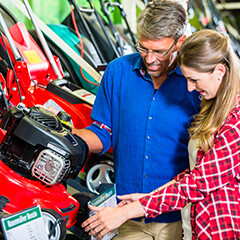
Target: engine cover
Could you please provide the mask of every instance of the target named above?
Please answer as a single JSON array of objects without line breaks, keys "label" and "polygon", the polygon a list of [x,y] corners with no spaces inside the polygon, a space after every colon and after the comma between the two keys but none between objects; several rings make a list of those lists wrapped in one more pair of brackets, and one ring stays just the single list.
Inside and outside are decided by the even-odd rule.
[{"label": "engine cover", "polygon": [[[11,108],[3,118],[0,125],[2,129],[8,131],[0,146],[3,161],[10,167],[19,173],[29,177],[32,176],[32,172],[38,172],[39,178],[41,181],[44,177],[39,172],[32,169],[37,160],[42,159],[47,164],[47,158],[53,165],[53,159],[55,159],[58,164],[65,166],[61,168],[64,176],[61,175],[59,182],[71,175],[74,179],[87,160],[89,151],[87,145],[83,139],[73,134],[66,128],[62,124],[58,117],[44,108],[38,107],[25,108],[21,106]],[[43,157],[39,157],[45,149],[47,152],[48,156]],[[60,164],[60,158],[63,163]],[[50,165],[48,163],[48,170]]]}]

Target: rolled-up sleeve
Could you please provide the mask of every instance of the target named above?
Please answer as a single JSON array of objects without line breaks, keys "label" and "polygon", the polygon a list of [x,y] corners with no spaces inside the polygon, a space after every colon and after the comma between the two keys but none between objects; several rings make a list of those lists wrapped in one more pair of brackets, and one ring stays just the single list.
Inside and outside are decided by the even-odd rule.
[{"label": "rolled-up sleeve", "polygon": [[112,136],[111,132],[112,126],[112,90],[111,92],[112,86],[112,82],[113,78],[111,68],[111,63],[107,68],[105,72],[98,90],[94,104],[91,114],[91,118],[93,119],[93,123],[88,127],[86,128],[92,131],[98,136],[101,141],[103,145],[103,149],[101,154],[105,152],[111,147],[112,143]]}]

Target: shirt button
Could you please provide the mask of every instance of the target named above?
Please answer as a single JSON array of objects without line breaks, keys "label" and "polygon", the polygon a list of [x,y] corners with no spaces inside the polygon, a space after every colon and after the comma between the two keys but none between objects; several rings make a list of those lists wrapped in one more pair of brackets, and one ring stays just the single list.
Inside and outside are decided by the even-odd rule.
[{"label": "shirt button", "polygon": [[149,119],[151,120],[152,118],[150,115]]},{"label": "shirt button", "polygon": [[150,136],[147,136],[147,139],[150,139]]},{"label": "shirt button", "polygon": [[144,177],[146,178],[147,176],[145,173]]},{"label": "shirt button", "polygon": [[155,97],[153,97],[153,100],[155,100]]},{"label": "shirt button", "polygon": [[150,158],[148,157],[150,156],[145,156],[146,159]]}]

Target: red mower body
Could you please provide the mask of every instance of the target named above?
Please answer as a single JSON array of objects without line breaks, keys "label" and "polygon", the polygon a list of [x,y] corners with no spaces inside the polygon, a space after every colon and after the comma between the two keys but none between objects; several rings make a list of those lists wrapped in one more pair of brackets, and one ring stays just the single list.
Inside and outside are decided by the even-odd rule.
[{"label": "red mower body", "polygon": [[3,210],[8,214],[12,214],[16,213],[25,209],[36,205],[40,205],[41,209],[51,209],[61,215],[65,219],[66,227],[69,228],[75,224],[78,211],[79,205],[78,201],[74,198],[67,192],[65,187],[61,183],[50,186],[45,185],[39,181],[35,180],[31,180],[20,175],[12,170],[1,161],[0,162],[0,179],[1,185],[0,192],[0,196],[3,196],[9,199],[9,202]]},{"label": "red mower body", "polygon": [[[57,104],[60,108],[71,116],[74,127],[79,128],[83,128],[91,124],[92,121],[90,117],[92,106],[80,98],[72,93],[81,89],[80,87],[69,82],[63,79],[59,79],[54,72],[52,67],[40,48],[31,36],[23,23],[17,23],[9,29],[9,31],[19,52],[23,59],[19,60],[14,59],[13,53],[5,37],[5,41],[9,54],[14,65],[14,69],[17,77],[20,89],[18,89],[17,82],[11,69],[8,70],[6,78],[6,84],[8,91],[8,95],[13,106],[17,106],[18,103],[22,101],[27,107],[38,104],[45,105],[49,100]],[[58,58],[54,56],[54,59],[60,72],[63,77],[63,72]]]},{"label": "red mower body", "polygon": [[[28,66],[30,75],[33,81],[34,80],[44,83],[44,81],[47,85],[48,81],[49,81],[53,79],[57,79],[57,77],[54,72],[49,62],[39,47],[28,32],[24,24],[25,23],[22,23],[18,22],[9,29],[9,31],[20,54],[21,55]],[[61,75],[62,78],[63,74],[61,70],[61,66],[58,60],[57,59],[58,67],[60,69],[62,76]]]}]

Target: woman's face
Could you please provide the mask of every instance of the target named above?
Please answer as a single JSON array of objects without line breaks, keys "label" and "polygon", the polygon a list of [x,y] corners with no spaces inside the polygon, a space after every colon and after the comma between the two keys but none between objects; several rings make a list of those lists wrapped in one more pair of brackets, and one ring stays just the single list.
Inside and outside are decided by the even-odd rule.
[{"label": "woman's face", "polygon": [[187,81],[188,91],[190,92],[194,90],[198,91],[204,98],[208,100],[213,98],[217,96],[216,95],[222,80],[222,78],[225,72],[222,75],[222,72],[218,69],[217,65],[212,73],[206,72],[199,72],[192,68],[187,67],[183,65],[182,64],[181,68],[183,75],[186,77]]}]

